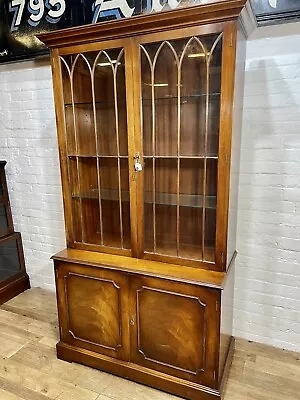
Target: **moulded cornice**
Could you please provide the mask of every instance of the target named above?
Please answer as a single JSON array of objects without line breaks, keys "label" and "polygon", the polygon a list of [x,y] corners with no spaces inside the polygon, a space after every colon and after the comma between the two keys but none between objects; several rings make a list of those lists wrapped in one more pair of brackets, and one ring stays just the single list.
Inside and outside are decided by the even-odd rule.
[{"label": "moulded cornice", "polygon": [[257,27],[257,22],[250,1],[248,1],[245,5],[241,12],[240,19],[246,38],[248,38]]},{"label": "moulded cornice", "polygon": [[240,17],[246,34],[252,31],[254,18],[250,4],[245,0],[228,0],[218,2],[177,9],[169,11],[137,16],[111,21],[60,30],[38,35],[38,38],[50,48],[56,48],[81,44],[86,44],[101,40],[108,40],[134,36],[142,34],[160,32],[168,30],[207,24],[224,22],[232,20],[236,20]]}]

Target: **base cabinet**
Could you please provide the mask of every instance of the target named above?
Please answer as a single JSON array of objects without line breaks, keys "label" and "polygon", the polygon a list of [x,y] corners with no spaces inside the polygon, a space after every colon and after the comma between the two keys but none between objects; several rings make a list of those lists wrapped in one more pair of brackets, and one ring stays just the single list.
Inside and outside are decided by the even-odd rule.
[{"label": "base cabinet", "polygon": [[61,341],[58,346],[58,356],[63,359],[83,363],[191,399],[209,399],[221,397],[218,390],[222,380],[219,375],[221,303],[221,289],[151,276],[114,269],[110,266],[93,266],[67,262],[55,261]]}]

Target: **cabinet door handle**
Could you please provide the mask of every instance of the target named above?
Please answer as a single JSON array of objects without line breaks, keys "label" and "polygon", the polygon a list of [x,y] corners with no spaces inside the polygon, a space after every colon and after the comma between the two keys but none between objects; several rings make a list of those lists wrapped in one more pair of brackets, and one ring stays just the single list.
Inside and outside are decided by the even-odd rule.
[{"label": "cabinet door handle", "polygon": [[135,322],[134,316],[131,316],[130,319],[130,325],[133,326],[134,326]]}]

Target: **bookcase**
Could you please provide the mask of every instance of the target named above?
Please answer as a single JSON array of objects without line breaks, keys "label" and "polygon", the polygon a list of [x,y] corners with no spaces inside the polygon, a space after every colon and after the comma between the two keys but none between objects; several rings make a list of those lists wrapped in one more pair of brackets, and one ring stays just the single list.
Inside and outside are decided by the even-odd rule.
[{"label": "bookcase", "polygon": [[39,37],[51,48],[51,53],[67,239],[68,248],[54,256],[60,329],[60,341],[57,346],[58,358],[79,362],[191,399],[217,399],[222,395],[233,352],[232,321],[238,177],[246,35],[251,30],[251,7],[244,1],[230,0],[78,28],[44,34]]}]

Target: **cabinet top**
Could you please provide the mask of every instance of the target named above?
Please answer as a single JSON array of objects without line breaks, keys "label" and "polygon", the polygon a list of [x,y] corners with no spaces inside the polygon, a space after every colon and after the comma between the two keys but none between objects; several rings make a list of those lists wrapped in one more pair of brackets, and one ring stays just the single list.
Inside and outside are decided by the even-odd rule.
[{"label": "cabinet top", "polygon": [[56,261],[59,261],[104,268],[113,269],[119,271],[136,274],[141,274],[149,276],[184,282],[202,286],[206,286],[218,289],[223,289],[227,274],[223,272],[219,272],[183,266],[128,257],[73,249],[68,248],[51,257]]},{"label": "cabinet top", "polygon": [[166,31],[172,29],[232,21],[240,19],[246,35],[249,36],[256,24],[249,1],[245,0],[225,0],[215,3],[205,4],[150,14],[135,16],[128,18],[106,22],[60,30],[38,35],[38,38],[50,48],[56,48],[81,44],[86,44],[102,40],[108,40],[129,37],[144,34]]}]

